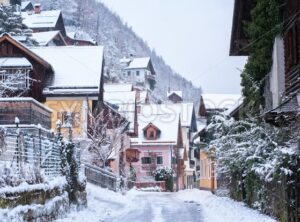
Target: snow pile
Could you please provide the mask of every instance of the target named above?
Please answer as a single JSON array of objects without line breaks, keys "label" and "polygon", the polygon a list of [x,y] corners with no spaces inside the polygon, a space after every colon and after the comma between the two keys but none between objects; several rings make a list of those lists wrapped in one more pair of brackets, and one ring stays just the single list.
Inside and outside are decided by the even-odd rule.
[{"label": "snow pile", "polygon": [[201,204],[202,213],[205,222],[217,222],[215,221],[230,222],[275,222],[277,221],[265,215],[263,215],[258,212],[247,207],[242,203],[233,201],[229,198],[223,197],[218,197],[214,195],[207,191],[202,191],[194,189],[190,190],[179,191],[175,196],[179,199],[190,203],[195,202]]},{"label": "snow pile", "polygon": [[133,189],[137,189],[135,190],[139,191],[154,192],[161,192],[161,188],[157,186],[152,187],[140,188],[133,187],[135,188]]},{"label": "snow pile", "polygon": [[57,220],[57,222],[68,222],[81,221],[98,222],[110,217],[110,216],[114,216],[121,215],[124,211],[129,211],[134,208],[137,204],[133,202],[133,198],[138,191],[133,191],[135,190],[129,192],[125,195],[108,190],[88,183],[87,186],[88,204],[87,208],[83,210],[78,212],[75,208],[71,210],[70,214],[65,218]]}]

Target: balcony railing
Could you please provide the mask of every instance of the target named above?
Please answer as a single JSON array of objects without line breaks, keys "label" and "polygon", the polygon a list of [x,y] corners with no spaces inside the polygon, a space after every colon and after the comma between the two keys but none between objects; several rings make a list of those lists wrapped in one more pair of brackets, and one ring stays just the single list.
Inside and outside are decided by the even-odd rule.
[{"label": "balcony railing", "polygon": [[289,71],[286,75],[286,96],[287,96],[291,94],[300,90],[300,66],[298,65],[297,65]]}]

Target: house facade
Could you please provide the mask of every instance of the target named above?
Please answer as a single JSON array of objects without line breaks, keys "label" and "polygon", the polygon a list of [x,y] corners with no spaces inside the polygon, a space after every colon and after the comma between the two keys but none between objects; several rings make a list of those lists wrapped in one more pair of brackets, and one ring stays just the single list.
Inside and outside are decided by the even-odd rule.
[{"label": "house facade", "polygon": [[142,90],[148,90],[152,91],[154,89],[156,80],[156,74],[150,57],[147,57],[143,58],[124,58],[120,60],[121,70],[122,76],[125,81],[129,83],[132,83],[137,89]]},{"label": "house facade", "polygon": [[[176,114],[171,115],[154,115],[149,116],[142,113],[138,115],[138,137],[131,137],[131,144],[130,149],[139,153],[138,158],[134,162],[130,163],[136,173],[136,183],[142,182],[146,183],[156,181],[153,175],[153,171],[159,167],[164,166],[173,169],[174,183],[177,190],[184,188],[184,179],[183,175],[184,165],[183,163],[186,156],[183,155],[184,151],[182,137],[180,121],[180,116]],[[172,130],[169,130],[171,126]]]}]

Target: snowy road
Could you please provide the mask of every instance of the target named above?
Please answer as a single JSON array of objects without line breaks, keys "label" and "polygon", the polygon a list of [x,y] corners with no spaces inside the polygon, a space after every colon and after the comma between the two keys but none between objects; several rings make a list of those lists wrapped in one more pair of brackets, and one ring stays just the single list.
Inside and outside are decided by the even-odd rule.
[{"label": "snowy road", "polygon": [[275,222],[277,221],[254,210],[250,209],[243,204],[227,198],[218,197],[206,191],[192,190],[187,190],[176,193],[141,192],[133,190],[124,195],[117,193],[88,184],[87,188],[88,194],[88,207],[78,212],[74,210],[69,213],[66,218],[58,220],[56,222],[145,222]]},{"label": "snowy road", "polygon": [[185,222],[202,222],[201,217],[201,211],[200,206],[193,202],[189,203],[188,201],[184,202],[174,197],[174,194],[168,193],[141,193],[133,198],[133,202],[138,203],[134,208],[129,211],[125,211],[123,214],[113,217],[103,221],[108,222],[117,222],[121,221],[130,222],[168,222],[180,221]]}]

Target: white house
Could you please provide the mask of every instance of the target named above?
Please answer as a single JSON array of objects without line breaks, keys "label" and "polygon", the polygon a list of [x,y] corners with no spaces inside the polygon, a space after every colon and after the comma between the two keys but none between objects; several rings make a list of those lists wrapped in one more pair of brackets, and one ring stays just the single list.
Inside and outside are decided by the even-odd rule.
[{"label": "white house", "polygon": [[134,85],[134,87],[140,90],[145,90],[145,89],[150,91],[154,89],[155,83],[156,82],[155,77],[156,74],[150,57],[145,57],[143,58],[129,58],[131,59],[125,58],[120,60],[122,76],[125,81]]}]

